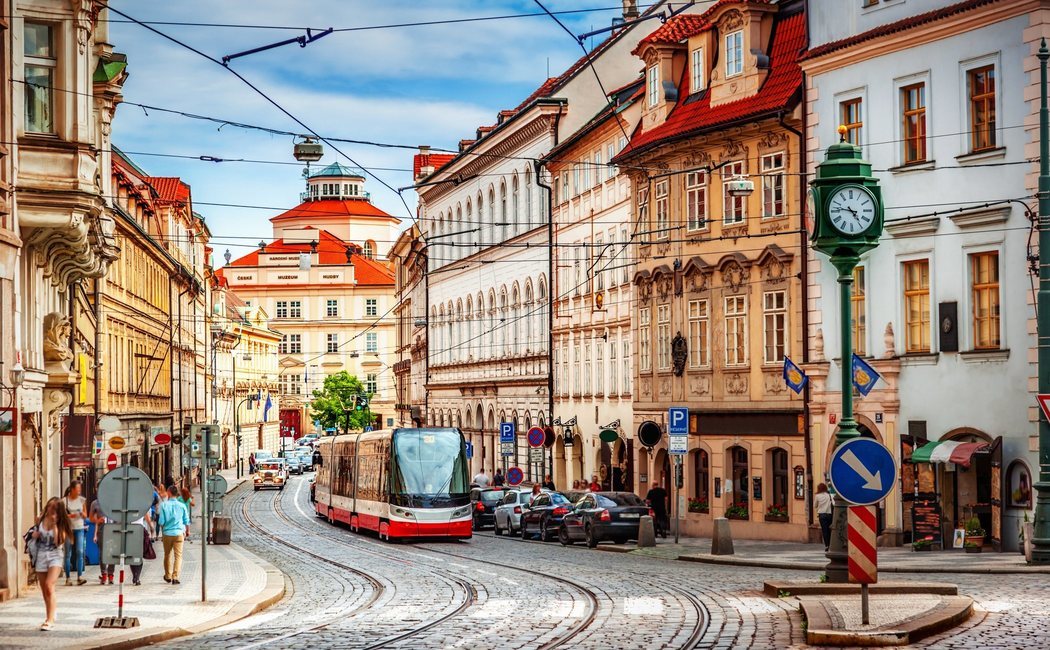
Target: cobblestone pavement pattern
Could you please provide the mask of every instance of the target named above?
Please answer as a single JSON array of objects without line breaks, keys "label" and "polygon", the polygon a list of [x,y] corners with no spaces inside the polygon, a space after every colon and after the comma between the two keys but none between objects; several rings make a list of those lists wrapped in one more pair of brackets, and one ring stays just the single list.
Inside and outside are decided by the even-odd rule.
[{"label": "cobblestone pavement pattern", "polygon": [[[813,572],[707,565],[506,538],[481,533],[468,542],[431,542],[406,545],[386,544],[313,518],[304,479],[298,479],[282,492],[254,494],[244,488],[231,498],[238,542],[278,566],[288,576],[288,595],[269,610],[229,626],[166,645],[171,647],[236,649],[266,647],[365,648],[369,647],[502,649],[515,648],[777,648],[804,647],[802,623],[792,598],[770,599],[759,593],[764,579],[815,580]],[[960,592],[976,598],[978,614],[963,626],[924,641],[923,646],[941,648],[1050,648],[1050,593],[1043,575],[974,575],[938,574],[935,579],[959,584]],[[924,575],[895,575],[894,580],[924,580]]]}]

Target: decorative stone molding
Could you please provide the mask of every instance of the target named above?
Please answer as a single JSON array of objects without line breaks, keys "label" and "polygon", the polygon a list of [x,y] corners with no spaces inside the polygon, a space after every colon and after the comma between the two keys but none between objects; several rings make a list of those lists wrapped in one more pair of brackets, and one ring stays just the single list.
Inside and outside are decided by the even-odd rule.
[{"label": "decorative stone molding", "polygon": [[81,55],[85,54],[91,35],[94,31],[99,14],[106,6],[106,0],[72,0],[72,8],[74,12],[74,20],[77,34],[78,50]]},{"label": "decorative stone molding", "polygon": [[813,349],[813,357],[815,362],[822,362],[826,360],[824,351],[825,347],[824,338],[822,328],[817,328],[814,338]]},{"label": "decorative stone molding", "polygon": [[51,312],[44,317],[43,324],[44,356],[47,372],[70,372],[70,360],[74,356],[68,345],[70,334],[72,330],[69,317],[57,312]]},{"label": "decorative stone molding", "polygon": [[725,373],[725,390],[727,394],[739,396],[748,392],[748,375],[744,372]]},{"label": "decorative stone molding", "polygon": [[689,390],[691,395],[700,396],[710,394],[711,386],[711,378],[709,374],[698,375],[694,374],[689,378]]},{"label": "decorative stone molding", "polygon": [[722,268],[722,283],[733,292],[738,292],[742,286],[748,282],[749,276],[748,270],[736,262],[730,262]]},{"label": "decorative stone molding", "polygon": [[639,380],[639,385],[640,393],[644,396],[650,396],[652,393],[652,379],[648,377],[644,377]]},{"label": "decorative stone molding", "polygon": [[768,148],[776,148],[786,143],[788,139],[786,132],[782,131],[768,131],[763,133],[759,140],[759,144],[763,147]]},{"label": "decorative stone molding", "polygon": [[77,280],[102,277],[107,273],[110,263],[118,258],[120,250],[114,236],[116,225],[112,217],[103,214],[100,207],[94,207],[89,211],[74,209],[67,213],[46,213],[28,208],[21,218],[21,226],[29,233],[25,239],[26,248],[33,251],[35,264],[44,269],[44,275],[49,278],[54,286],[62,288]]},{"label": "decorative stone molding", "polygon": [[884,331],[884,351],[883,358],[892,358],[896,356],[895,343],[895,336],[892,322],[888,322]]},{"label": "decorative stone molding", "polygon": [[785,392],[786,386],[781,372],[763,372],[765,394],[779,395]]},{"label": "decorative stone molding", "polygon": [[47,420],[47,435],[49,437],[60,431],[60,416],[67,412],[69,404],[72,402],[72,395],[70,389],[66,387],[53,387],[49,386],[43,391],[44,410]]}]

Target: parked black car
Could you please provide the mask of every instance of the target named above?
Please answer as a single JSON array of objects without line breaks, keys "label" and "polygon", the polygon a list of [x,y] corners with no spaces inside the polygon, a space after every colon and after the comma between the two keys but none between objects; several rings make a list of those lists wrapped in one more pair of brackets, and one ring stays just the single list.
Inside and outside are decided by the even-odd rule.
[{"label": "parked black car", "polygon": [[479,530],[485,526],[495,526],[495,510],[506,492],[501,488],[473,488],[470,492],[473,516],[473,530]]},{"label": "parked black car", "polygon": [[527,509],[522,511],[520,530],[523,539],[527,539],[538,532],[541,541],[550,541],[554,539],[563,518],[572,508],[572,504],[566,496],[557,492],[544,492],[533,497]]},{"label": "parked black car", "polygon": [[602,541],[611,540],[620,545],[631,539],[637,539],[640,519],[644,515],[651,515],[650,509],[640,497],[630,492],[598,492],[585,495],[569,513],[565,514],[558,530],[559,541],[565,546],[578,541],[586,541],[587,545],[592,548]]}]

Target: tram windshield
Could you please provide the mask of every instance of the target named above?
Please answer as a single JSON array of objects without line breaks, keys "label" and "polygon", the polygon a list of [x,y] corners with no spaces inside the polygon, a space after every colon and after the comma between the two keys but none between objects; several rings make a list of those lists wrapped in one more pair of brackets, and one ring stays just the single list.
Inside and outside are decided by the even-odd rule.
[{"label": "tram windshield", "polygon": [[407,507],[452,507],[469,503],[469,481],[461,435],[455,430],[403,429],[394,434],[394,466],[392,496],[395,504]]}]

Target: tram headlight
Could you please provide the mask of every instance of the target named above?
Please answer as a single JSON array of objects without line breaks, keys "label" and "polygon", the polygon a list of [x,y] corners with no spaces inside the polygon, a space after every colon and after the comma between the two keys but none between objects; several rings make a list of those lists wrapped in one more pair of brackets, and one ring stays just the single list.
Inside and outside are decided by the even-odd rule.
[{"label": "tram headlight", "polygon": [[459,509],[453,512],[452,517],[457,518],[468,516],[470,512],[470,507],[466,506]]}]

